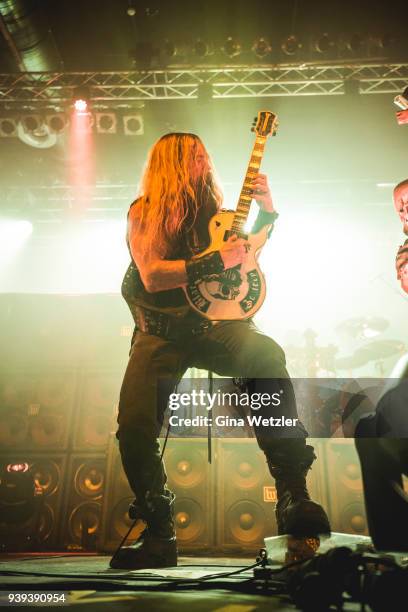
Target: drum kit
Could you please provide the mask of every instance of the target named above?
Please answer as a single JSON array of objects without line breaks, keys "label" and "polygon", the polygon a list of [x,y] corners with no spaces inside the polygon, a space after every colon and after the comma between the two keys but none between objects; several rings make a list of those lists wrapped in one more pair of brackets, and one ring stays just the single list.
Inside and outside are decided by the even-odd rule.
[{"label": "drum kit", "polygon": [[406,352],[407,348],[405,344],[399,340],[379,338],[389,326],[389,321],[380,317],[358,317],[347,319],[335,327],[336,334],[347,344],[358,345],[356,349],[346,356],[336,357],[340,347],[334,344],[320,346],[316,343],[317,333],[309,328],[303,333],[304,341],[303,346],[290,345],[285,347],[290,372],[293,377],[304,378],[331,378],[360,376],[362,374],[381,378],[389,374],[387,360],[392,357],[396,361],[398,357]]}]

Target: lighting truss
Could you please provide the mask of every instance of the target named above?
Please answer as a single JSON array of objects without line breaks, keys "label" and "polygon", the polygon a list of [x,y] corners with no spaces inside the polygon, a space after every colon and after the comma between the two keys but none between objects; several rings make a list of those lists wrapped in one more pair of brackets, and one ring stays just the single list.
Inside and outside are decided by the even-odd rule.
[{"label": "lighting truss", "polygon": [[115,103],[130,104],[137,101],[176,99],[194,99],[198,97],[198,87],[205,82],[211,85],[213,98],[239,98],[305,95],[341,95],[345,93],[345,82],[358,81],[360,94],[400,93],[408,83],[408,63],[356,63],[351,64],[320,65],[310,64],[286,64],[253,66],[174,68],[163,70],[99,72],[49,72],[0,74],[0,106],[4,109],[19,109],[37,106],[53,106],[71,104],[73,88],[86,86],[90,89],[93,105],[101,107]]},{"label": "lighting truss", "polygon": [[[21,216],[26,217],[28,211],[32,218],[46,222],[60,221],[69,209],[75,205],[77,195],[74,187],[67,184],[44,184],[42,185],[14,185],[0,187],[1,210],[5,214],[17,218]],[[296,201],[300,189],[305,198],[316,207],[335,207],[349,198],[350,186],[350,178],[333,179],[319,179],[275,181],[274,191],[277,198],[285,197]],[[97,220],[101,218],[123,218],[136,194],[135,184],[102,182],[81,189],[81,196],[87,199],[87,218]],[[354,196],[367,206],[378,208],[384,206],[389,207],[389,192],[395,181],[385,176],[382,183],[377,183],[371,177],[352,181],[352,189]],[[239,194],[240,182],[224,183],[231,190]],[[326,201],[329,185],[336,185],[330,201]]]},{"label": "lighting truss", "polygon": [[[62,214],[75,203],[75,188],[69,185],[55,184],[54,185],[4,186],[0,189],[3,213],[14,215],[25,214],[28,208],[33,212],[35,209],[35,216],[47,220],[60,219]],[[127,184],[96,183],[88,188],[82,188],[81,194],[86,196],[89,202],[89,210],[97,215],[102,212],[111,216],[123,215],[128,208],[129,204],[135,197],[135,185]]]}]

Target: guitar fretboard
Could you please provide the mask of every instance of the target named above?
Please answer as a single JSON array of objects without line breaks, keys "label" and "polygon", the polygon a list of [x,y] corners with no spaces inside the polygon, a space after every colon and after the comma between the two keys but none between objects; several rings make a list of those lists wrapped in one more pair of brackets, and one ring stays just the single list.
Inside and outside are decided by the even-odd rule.
[{"label": "guitar fretboard", "polygon": [[249,163],[234,216],[234,220],[231,229],[237,233],[241,233],[247,220],[253,196],[252,192],[253,188],[252,180],[257,176],[261,163],[264,151],[266,141],[266,137],[257,136],[254,144]]}]

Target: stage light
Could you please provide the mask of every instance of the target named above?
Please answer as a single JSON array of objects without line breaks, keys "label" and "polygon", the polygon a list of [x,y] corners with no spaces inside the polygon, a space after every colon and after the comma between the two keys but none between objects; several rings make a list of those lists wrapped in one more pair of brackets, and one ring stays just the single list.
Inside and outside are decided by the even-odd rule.
[{"label": "stage light", "polygon": [[174,42],[169,40],[165,40],[164,42],[163,51],[163,55],[167,58],[171,58],[177,55],[178,50]]},{"label": "stage light", "polygon": [[61,273],[65,275],[65,280],[69,292],[80,293],[86,293],[114,291],[121,281],[120,276],[128,264],[129,255],[123,238],[126,232],[126,220],[94,220],[87,219],[65,234],[64,240],[60,250]]},{"label": "stage light", "polygon": [[117,132],[117,119],[115,113],[96,113],[95,117],[96,125],[96,129],[98,133],[113,134]]},{"label": "stage light", "polygon": [[156,17],[159,13],[159,8],[153,7],[146,7],[145,10],[145,15],[150,18],[152,18]]},{"label": "stage light", "polygon": [[389,33],[385,33],[375,38],[374,39],[375,44],[376,43],[378,47],[384,50],[388,50],[389,49],[394,45],[396,41],[395,36],[394,36]]},{"label": "stage light", "polygon": [[30,469],[28,463],[17,463],[15,464],[8,464],[6,467],[6,471],[9,472],[26,472]]},{"label": "stage light", "polygon": [[23,128],[26,133],[31,134],[41,131],[42,127],[43,127],[44,123],[42,119],[39,115],[23,115],[20,120]]},{"label": "stage light", "polygon": [[254,52],[257,57],[262,58],[264,57],[271,52],[272,48],[268,42],[265,38],[261,37],[261,38],[256,39],[252,47],[253,52]]},{"label": "stage light", "polygon": [[407,110],[408,108],[408,87],[401,93],[403,94],[397,95],[394,99],[394,104],[403,110]]},{"label": "stage light", "polygon": [[296,53],[301,47],[302,46],[298,39],[295,35],[290,35],[289,37],[284,40],[281,46],[281,48],[284,54],[291,56],[296,54]]},{"label": "stage light", "polygon": [[70,115],[69,146],[69,157],[71,161],[69,165],[69,173],[68,178],[71,189],[72,197],[70,209],[70,214],[77,217],[81,216],[89,205],[92,197],[92,187],[95,181],[95,156],[93,134],[93,129],[94,117],[90,110],[91,91],[89,87],[85,85],[73,88],[73,111]]},{"label": "stage light", "polygon": [[85,114],[89,112],[89,108],[90,92],[89,87],[85,86],[80,86],[73,89],[73,94],[72,96],[74,109],[77,114]]},{"label": "stage light", "polygon": [[315,50],[320,53],[322,54],[327,53],[330,49],[334,47],[334,43],[331,39],[330,37],[327,33],[323,33],[319,38],[315,40],[314,45]]},{"label": "stage light", "polygon": [[31,234],[33,229],[31,222],[24,220],[17,220],[15,221],[0,221],[0,256],[8,256],[14,254],[19,248],[28,238]]},{"label": "stage light", "polygon": [[17,121],[13,118],[1,118],[0,121],[0,137],[13,137],[17,136]]},{"label": "stage light", "polygon": [[139,42],[131,49],[130,53],[133,63],[136,67],[144,68],[148,68],[151,66],[153,58],[154,58],[160,53],[160,49],[155,47],[149,42]]},{"label": "stage light", "polygon": [[86,133],[88,135],[92,133],[95,120],[95,118],[93,114],[89,112],[78,112],[74,111],[71,116],[70,123],[70,129],[71,135],[74,134],[79,138],[77,145]]},{"label": "stage light", "polygon": [[361,52],[363,44],[363,39],[361,35],[357,33],[354,33],[349,39],[346,45],[350,52],[357,53]]},{"label": "stage light", "polygon": [[46,149],[44,148],[50,148],[56,144],[57,140],[57,135],[51,132],[49,127],[42,118],[37,115],[25,115],[27,116],[22,116],[17,124],[17,135],[20,140],[31,147]]},{"label": "stage light", "polygon": [[55,113],[46,116],[46,122],[49,128],[51,133],[57,134],[61,134],[66,128],[68,124],[68,119],[64,113]]},{"label": "stage light", "polygon": [[225,54],[229,57],[231,58],[236,56],[240,54],[241,50],[241,45],[235,40],[231,37],[228,37],[224,44],[224,45],[222,49]]},{"label": "stage light", "polygon": [[[320,239],[313,242],[307,240],[304,228],[310,223],[310,217],[299,209],[295,213],[289,214],[280,228],[283,233],[275,236],[275,243],[266,245],[260,255],[260,265],[266,278],[270,278],[265,305],[257,314],[257,319],[267,333],[272,327],[267,315],[272,305],[272,296],[274,296],[275,314],[279,309],[279,315],[288,327],[292,324],[287,309],[287,303],[316,282],[327,283],[328,291],[319,295],[320,302],[312,300],[305,304],[297,324],[297,329],[304,329],[308,327],[330,329],[329,321],[338,321],[348,311],[349,305],[347,292],[339,297],[335,314],[330,308],[330,298],[339,280],[337,274],[333,276],[333,269],[336,269],[336,255],[330,251],[329,244],[333,239],[338,240],[345,230],[348,234],[350,243],[353,244],[363,236],[364,249],[358,262],[356,262],[355,252],[351,249],[344,253],[344,260],[338,274],[351,292],[359,290],[359,283],[366,267],[370,268],[374,247],[370,251],[370,244],[373,239],[373,234],[367,234],[359,224],[351,224],[343,217],[333,224],[335,214],[324,212],[321,217],[316,211],[315,229]],[[313,274],[304,274],[296,276],[296,280],[285,294],[285,300],[276,300],[280,288],[286,277],[294,272],[299,264],[298,252],[302,252],[302,270],[313,270]],[[284,262],[278,269],[273,263],[279,252]],[[285,233],[288,227],[294,229],[289,242]],[[356,273],[350,286],[350,269]],[[327,253],[325,257],[321,256],[322,252]],[[307,254],[304,252],[307,243]]]},{"label": "stage light", "polygon": [[133,114],[131,115],[127,115],[123,116],[123,127],[125,135],[134,136],[140,136],[144,134],[144,125],[143,116],[140,114]]},{"label": "stage light", "polygon": [[82,99],[78,99],[74,101],[74,106],[75,110],[79,113],[84,113],[86,112],[88,108],[88,104],[86,100]]},{"label": "stage light", "polygon": [[194,44],[193,49],[194,55],[201,58],[207,56],[209,53],[209,47],[207,43],[201,39],[199,37]]}]

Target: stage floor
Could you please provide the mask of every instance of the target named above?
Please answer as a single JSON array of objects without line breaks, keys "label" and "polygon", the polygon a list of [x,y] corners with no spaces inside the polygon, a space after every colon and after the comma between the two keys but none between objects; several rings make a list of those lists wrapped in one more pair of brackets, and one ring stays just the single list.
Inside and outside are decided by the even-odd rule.
[{"label": "stage floor", "polygon": [[[168,589],[169,578],[175,579],[196,578],[204,575],[231,571],[254,563],[254,558],[225,558],[181,557],[177,568],[166,570],[157,570],[154,574],[136,571],[113,570],[109,568],[109,556],[75,554],[66,555],[4,555],[0,557],[0,597],[7,600],[7,592],[20,593],[26,590],[40,592],[66,591],[70,606],[74,605],[76,611],[93,612],[112,609],[116,612],[134,610],[148,610],[152,612],[168,612],[173,609],[179,612],[241,612],[294,611],[295,607],[286,596],[275,596],[233,591],[223,585],[220,579],[211,584],[206,584],[205,590],[189,586],[175,592]],[[244,582],[253,576],[250,570],[233,579],[235,588],[245,588]],[[347,605],[343,610],[360,611],[359,605]],[[47,609],[56,607],[46,605]],[[58,605],[59,610],[64,608]]]},{"label": "stage floor", "polygon": [[[275,610],[284,612],[295,609],[288,596],[266,593],[248,582],[253,577],[253,569],[248,569],[236,576],[224,577],[222,574],[250,566],[256,562],[254,557],[237,558],[217,557],[180,557],[178,567],[159,570],[114,570],[109,568],[110,555],[74,553],[16,553],[0,555],[0,606],[8,602],[8,593],[21,593],[25,591],[50,593],[64,591],[70,605],[75,605],[78,612],[82,609],[91,612],[102,609],[129,610],[149,610],[156,612],[172,610],[191,612],[219,611],[226,612],[245,612]],[[331,546],[345,545],[353,547],[369,542],[368,538],[334,534],[321,545],[321,553]],[[282,555],[285,550],[286,536],[265,540],[269,555],[277,566],[284,562]],[[360,605],[349,603],[344,606],[344,611],[360,611]],[[217,574],[216,579],[197,584],[197,580],[210,574]]]}]

